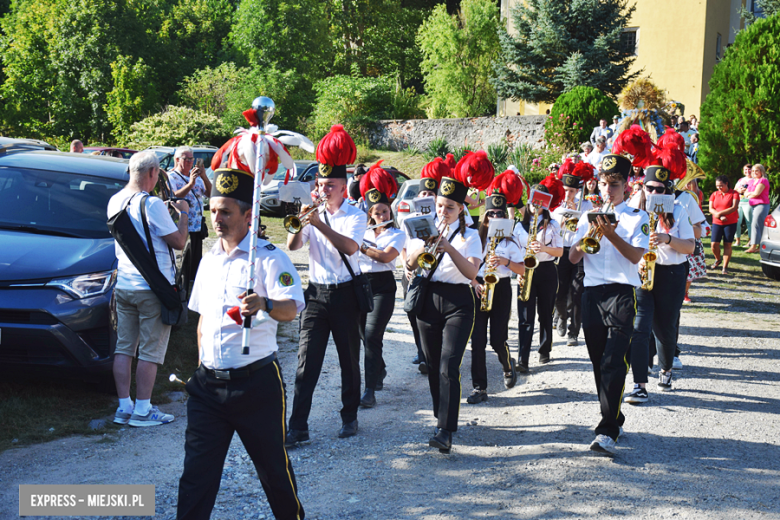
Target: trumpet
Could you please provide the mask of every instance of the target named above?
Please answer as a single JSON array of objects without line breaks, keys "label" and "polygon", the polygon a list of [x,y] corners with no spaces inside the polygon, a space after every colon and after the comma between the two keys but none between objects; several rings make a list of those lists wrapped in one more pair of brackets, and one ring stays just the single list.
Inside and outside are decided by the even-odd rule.
[{"label": "trumpet", "polygon": [[526,246],[526,255],[524,258],[525,271],[523,277],[519,279],[519,292],[518,299],[524,302],[528,301],[530,297],[531,287],[534,271],[538,264],[535,252],[529,247],[531,242],[537,240],[538,226],[538,218],[540,209],[537,205],[537,209],[534,213],[528,235],[528,240]]},{"label": "trumpet", "polygon": [[[645,270],[639,274],[642,282],[641,288],[647,291],[652,291],[654,286],[654,278],[657,256],[657,246],[653,245],[648,252],[643,255],[643,259],[645,262]],[[658,214],[654,212],[650,212],[650,218],[649,229],[653,232],[655,231],[658,219]]]},{"label": "trumpet", "polygon": [[[581,239],[579,243],[580,248],[587,254],[597,254],[600,250],[600,241],[603,235],[595,225],[591,227],[586,236]],[[607,208],[607,213],[612,207],[611,201]]]},{"label": "trumpet", "polygon": [[499,237],[494,237],[490,239],[490,244],[486,258],[484,280],[485,287],[482,293],[480,301],[481,303],[480,310],[484,312],[490,312],[492,309],[492,305],[495,286],[498,282],[498,277],[496,273],[496,268],[490,264],[490,259],[494,256]]},{"label": "trumpet", "polygon": [[435,256],[435,253],[443,236],[449,231],[449,225],[445,224],[439,233],[438,239],[433,244],[426,246],[423,252],[419,256],[417,260],[419,267],[425,270],[430,270],[437,266],[438,261]]},{"label": "trumpet", "polygon": [[322,195],[313,203],[313,207],[303,214],[299,215],[289,215],[284,218],[283,222],[283,226],[288,233],[295,234],[299,233],[308,222],[307,217],[315,211],[319,210],[327,201],[326,195]]}]

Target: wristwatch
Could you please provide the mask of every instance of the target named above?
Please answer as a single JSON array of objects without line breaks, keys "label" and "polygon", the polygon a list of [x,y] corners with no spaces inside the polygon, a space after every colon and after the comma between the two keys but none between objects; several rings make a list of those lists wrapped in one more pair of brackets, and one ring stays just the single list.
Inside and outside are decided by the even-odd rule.
[{"label": "wristwatch", "polygon": [[360,247],[360,252],[364,253],[364,255],[369,248],[369,246],[364,242],[363,242]]},{"label": "wristwatch", "polygon": [[266,297],[265,300],[266,308],[266,312],[270,314],[273,310],[273,301]]}]

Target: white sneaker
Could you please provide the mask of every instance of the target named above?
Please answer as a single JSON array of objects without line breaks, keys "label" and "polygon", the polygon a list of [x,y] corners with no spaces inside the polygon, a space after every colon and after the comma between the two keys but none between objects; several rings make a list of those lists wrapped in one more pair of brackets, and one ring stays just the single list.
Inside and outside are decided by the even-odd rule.
[{"label": "white sneaker", "polygon": [[606,435],[601,434],[596,436],[595,440],[590,444],[590,450],[609,456],[615,455],[617,451],[615,441]]},{"label": "white sneaker", "polygon": [[674,357],[673,360],[673,364],[672,368],[676,370],[679,370],[683,369],[683,365],[679,357]]},{"label": "white sneaker", "polygon": [[164,413],[159,410],[157,406],[152,406],[149,412],[145,415],[140,415],[134,412],[128,422],[129,426],[136,427],[145,427],[156,426],[172,422],[175,419],[173,415]]}]

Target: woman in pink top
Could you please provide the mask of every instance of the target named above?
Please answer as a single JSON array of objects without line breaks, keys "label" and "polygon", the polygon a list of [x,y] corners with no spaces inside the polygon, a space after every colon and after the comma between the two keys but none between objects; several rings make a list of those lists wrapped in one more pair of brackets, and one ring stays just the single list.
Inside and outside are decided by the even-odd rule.
[{"label": "woman in pink top", "polygon": [[748,197],[752,216],[750,240],[750,248],[745,252],[750,253],[757,253],[759,250],[759,245],[764,225],[764,221],[769,211],[769,183],[766,177],[766,171],[764,166],[760,164],[754,164],[752,168],[752,180],[745,195]]}]

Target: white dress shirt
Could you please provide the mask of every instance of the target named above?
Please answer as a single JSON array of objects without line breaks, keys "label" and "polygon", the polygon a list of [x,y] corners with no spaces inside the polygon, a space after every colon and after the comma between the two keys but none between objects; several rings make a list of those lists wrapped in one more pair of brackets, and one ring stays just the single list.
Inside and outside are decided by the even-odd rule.
[{"label": "white dress shirt", "polygon": [[[565,221],[564,214],[568,209],[562,204],[552,212],[551,216],[558,224],[560,229],[563,230],[564,222]],[[562,239],[563,247],[572,247],[574,233],[563,231],[562,234],[563,235]],[[592,204],[590,201],[584,200],[580,208],[580,212],[586,212],[592,210]],[[575,200],[575,206],[577,203]]]},{"label": "white dress shirt", "polygon": [[698,204],[692,195],[687,192],[681,192],[679,196],[676,197],[675,202],[683,206],[690,218],[692,225],[696,225],[705,222],[706,218]]},{"label": "white dress shirt", "polygon": [[[395,228],[389,227],[377,237],[374,230],[366,230],[363,240],[371,246],[384,252],[388,245],[392,247],[400,254],[404,247],[406,240],[406,235],[402,230]],[[396,267],[396,259],[388,263],[383,263],[373,259],[364,254],[360,253],[359,260],[361,272],[365,273],[374,272],[394,271]]]},{"label": "white dress shirt", "polygon": [[[310,243],[309,262],[309,273],[311,282],[319,284],[334,284],[347,282],[353,280],[337,249],[323,234],[311,225],[306,225],[301,232],[303,244]],[[367,226],[367,214],[350,204],[344,198],[338,210],[334,214],[327,213],[331,229],[352,240],[359,246],[362,242]],[[350,256],[345,255],[355,273],[359,273],[358,251]],[[319,218],[325,223],[325,208],[320,208]]]},{"label": "white dress shirt", "polygon": [[[584,286],[589,287],[617,283],[639,287],[641,283],[637,266],[622,255],[608,239],[600,239],[601,248],[597,254],[584,254],[584,267],[585,273]],[[629,207],[624,201],[613,208],[617,219],[616,234],[631,246],[647,250],[649,246],[649,218],[647,213],[641,210]],[[583,213],[580,219],[577,231],[573,239],[573,243],[578,243],[589,231],[588,213]]]},{"label": "white dress shirt", "polygon": [[[545,246],[555,248],[563,247],[563,239],[560,234],[560,225],[556,220],[551,219],[546,226],[538,228],[536,240]],[[515,226],[513,233],[515,238],[523,247],[527,247],[528,241],[528,234],[523,227],[520,221]],[[543,262],[554,261],[557,257],[541,252],[536,254],[537,262]]]},{"label": "white dress shirt", "polygon": [[588,163],[595,167],[598,172],[599,167],[605,155],[609,154],[609,151],[606,147],[602,152],[598,152],[595,148],[588,156],[586,160]]},{"label": "white dress shirt", "polygon": [[[250,355],[242,355],[242,327],[226,314],[229,309],[240,304],[237,296],[246,290],[249,259],[250,236],[249,233],[229,255],[223,248],[220,239],[201,261],[189,302],[189,308],[201,315],[201,364],[211,369],[239,368],[270,355],[278,350],[276,339],[278,322],[265,313],[256,317],[257,324],[252,327],[250,337]],[[294,299],[299,313],[305,306],[300,278],[293,264],[285,253],[265,240],[258,239],[254,291],[260,296],[275,300]]]},{"label": "white dress shirt", "polygon": [[[508,258],[511,262],[522,263],[525,255],[525,248],[517,244],[516,239],[512,238],[507,238],[499,241],[495,250],[495,255],[498,257]],[[499,278],[509,278],[513,272],[506,266],[502,264],[497,267],[496,273]],[[487,263],[487,255],[490,243],[490,240],[488,240],[483,252],[483,257]],[[479,271],[478,276],[484,278],[486,263],[483,263]]]},{"label": "white dress shirt", "polygon": [[[674,223],[671,229],[667,231],[662,228],[662,224],[659,219],[656,228],[656,233],[667,233],[676,238],[686,240],[695,238],[692,225],[685,209],[679,204],[675,204],[673,213]],[[657,248],[657,258],[656,263],[659,265],[677,265],[687,261],[687,255],[679,253],[669,245],[661,243]]]},{"label": "white dress shirt", "polygon": [[[468,227],[465,233],[465,237],[458,231],[456,236],[452,238],[451,242],[455,249],[465,258],[482,258],[482,245],[477,231]],[[430,281],[458,284],[470,284],[470,280],[463,275],[455,264],[450,255],[444,254],[443,258]],[[408,252],[415,251],[424,245],[424,240],[415,238],[411,240],[407,243]],[[458,220],[451,226],[446,238],[451,237],[455,230],[459,229]],[[422,271],[422,276],[428,276],[428,271]]]}]

